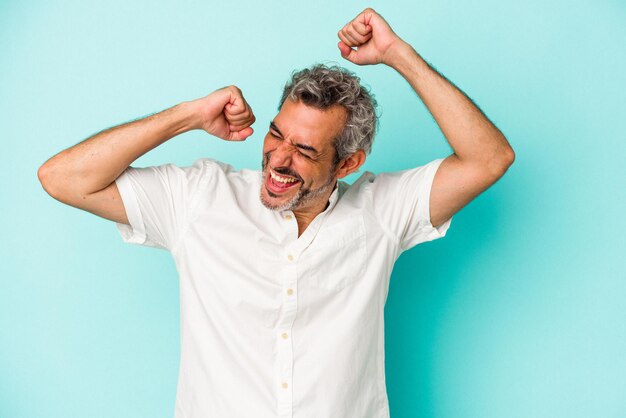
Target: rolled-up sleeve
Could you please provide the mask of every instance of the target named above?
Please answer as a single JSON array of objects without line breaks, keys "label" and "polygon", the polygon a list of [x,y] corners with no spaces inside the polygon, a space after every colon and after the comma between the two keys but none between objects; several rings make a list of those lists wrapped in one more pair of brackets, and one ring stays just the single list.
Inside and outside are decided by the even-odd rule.
[{"label": "rolled-up sleeve", "polygon": [[179,167],[173,164],[138,168],[130,166],[115,180],[130,224],[116,223],[117,228],[124,242],[134,244],[171,250],[177,243],[191,216],[192,204],[194,197],[198,192],[203,180],[203,162],[201,158],[190,167]]},{"label": "rolled-up sleeve", "polygon": [[387,173],[382,173],[374,177],[370,186],[373,210],[380,223],[396,237],[403,251],[421,243],[444,237],[451,224],[452,217],[436,227],[430,222],[430,195],[435,175],[443,159],[437,159],[419,167],[402,171]]}]

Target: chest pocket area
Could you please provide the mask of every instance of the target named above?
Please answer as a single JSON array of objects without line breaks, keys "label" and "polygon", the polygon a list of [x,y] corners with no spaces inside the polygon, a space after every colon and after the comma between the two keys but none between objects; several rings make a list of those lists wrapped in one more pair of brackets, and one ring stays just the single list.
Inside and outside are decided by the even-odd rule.
[{"label": "chest pocket area", "polygon": [[366,232],[364,222],[360,215],[335,224],[324,226],[317,234],[313,241],[305,251],[306,255],[303,260],[302,279],[312,286],[337,291],[357,282],[366,272],[367,251],[366,242]]}]

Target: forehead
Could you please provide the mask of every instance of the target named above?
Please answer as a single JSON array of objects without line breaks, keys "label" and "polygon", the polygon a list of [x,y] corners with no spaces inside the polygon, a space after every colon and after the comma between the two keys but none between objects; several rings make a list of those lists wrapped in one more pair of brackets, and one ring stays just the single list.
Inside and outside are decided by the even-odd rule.
[{"label": "forehead", "polygon": [[291,139],[307,143],[319,149],[328,146],[332,146],[333,141],[342,130],[345,124],[347,116],[347,111],[342,105],[334,105],[327,109],[319,109],[305,104],[300,101],[294,101],[287,97],[279,112],[273,121],[284,136]]}]

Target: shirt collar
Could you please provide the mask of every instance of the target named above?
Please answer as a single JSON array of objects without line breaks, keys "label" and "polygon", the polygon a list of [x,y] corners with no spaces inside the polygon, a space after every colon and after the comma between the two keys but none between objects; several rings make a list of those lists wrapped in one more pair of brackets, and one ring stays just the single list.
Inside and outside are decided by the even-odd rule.
[{"label": "shirt collar", "polygon": [[326,211],[330,211],[336,204],[339,198],[339,187],[340,182],[338,181],[337,181],[334,189],[329,198],[329,203],[327,209],[326,207]]}]

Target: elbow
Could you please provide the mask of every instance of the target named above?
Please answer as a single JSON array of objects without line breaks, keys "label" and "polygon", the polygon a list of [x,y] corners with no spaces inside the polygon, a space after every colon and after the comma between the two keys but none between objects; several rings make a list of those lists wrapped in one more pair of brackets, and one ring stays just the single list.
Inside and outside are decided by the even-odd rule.
[{"label": "elbow", "polygon": [[509,147],[504,153],[504,160],[506,169],[507,169],[514,163],[515,159],[515,153],[513,149]]},{"label": "elbow", "polygon": [[37,176],[39,181],[46,192],[48,192],[47,183],[48,174],[49,170],[46,164],[45,163],[41,166],[40,166],[37,172]]},{"label": "elbow", "polygon": [[488,159],[483,165],[491,177],[497,179],[501,178],[508,170],[515,160],[515,153],[511,147],[508,145],[504,147],[500,147],[497,151],[495,150]]},{"label": "elbow", "polygon": [[53,180],[52,169],[50,165],[45,163],[37,170],[37,175],[40,183],[45,192],[56,199],[57,193],[55,189],[55,184]]},{"label": "elbow", "polygon": [[80,187],[76,177],[68,175],[66,171],[61,169],[58,165],[51,164],[48,161],[38,168],[37,176],[45,192],[53,198],[65,204],[73,205],[72,202],[81,201],[78,199],[83,199],[90,193],[82,193],[84,189]]},{"label": "elbow", "polygon": [[42,184],[42,186],[45,178],[46,178],[48,169],[47,168],[46,164],[44,163],[43,165],[39,167],[37,174],[39,180]]},{"label": "elbow", "polygon": [[512,148],[508,147],[500,153],[500,157],[498,158],[498,162],[496,165],[497,169],[496,170],[496,174],[498,178],[502,177],[514,162],[515,160],[515,153]]}]

